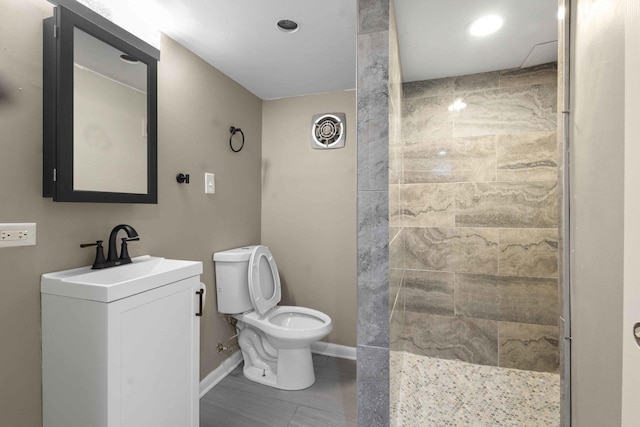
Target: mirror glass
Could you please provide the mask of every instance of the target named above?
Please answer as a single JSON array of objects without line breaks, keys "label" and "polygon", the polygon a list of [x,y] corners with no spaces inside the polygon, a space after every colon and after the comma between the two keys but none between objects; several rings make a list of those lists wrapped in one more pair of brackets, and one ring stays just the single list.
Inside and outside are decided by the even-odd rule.
[{"label": "mirror glass", "polygon": [[148,189],[147,98],[147,65],[76,27],[74,31],[73,111],[73,190],[80,191],[111,192],[141,194],[146,194]]}]

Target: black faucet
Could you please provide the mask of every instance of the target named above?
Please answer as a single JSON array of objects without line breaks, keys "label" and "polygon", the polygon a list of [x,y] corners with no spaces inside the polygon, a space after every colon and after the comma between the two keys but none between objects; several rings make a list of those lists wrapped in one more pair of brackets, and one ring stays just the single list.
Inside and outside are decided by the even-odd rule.
[{"label": "black faucet", "polygon": [[[102,240],[89,244],[81,244],[80,247],[96,246],[96,257],[93,264],[92,269],[100,269],[107,268],[130,263],[132,262],[128,253],[127,242],[140,240],[136,231],[133,227],[125,224],[120,224],[113,228],[110,234],[107,259],[105,260],[103,251]],[[124,230],[127,234],[127,237],[122,239],[120,255],[117,254],[116,241],[117,236],[120,230]]]},{"label": "black faucet", "polygon": [[[128,254],[127,245],[127,241],[139,240],[138,234],[134,228],[125,224],[120,224],[113,228],[110,234],[108,250],[107,263],[112,262],[116,265],[131,263],[131,260]],[[116,240],[119,230],[124,230],[128,237],[126,238],[122,238],[121,250],[120,257],[118,257],[116,245]]]}]

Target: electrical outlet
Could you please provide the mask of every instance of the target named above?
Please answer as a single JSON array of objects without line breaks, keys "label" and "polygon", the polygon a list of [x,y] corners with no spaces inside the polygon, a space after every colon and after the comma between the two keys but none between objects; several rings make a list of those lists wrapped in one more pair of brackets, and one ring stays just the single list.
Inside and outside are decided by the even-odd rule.
[{"label": "electrical outlet", "polygon": [[3,247],[28,246],[36,245],[36,223],[5,223],[0,225],[0,248]]},{"label": "electrical outlet", "polygon": [[28,240],[28,230],[24,230],[4,230],[0,231],[0,241],[11,241]]}]

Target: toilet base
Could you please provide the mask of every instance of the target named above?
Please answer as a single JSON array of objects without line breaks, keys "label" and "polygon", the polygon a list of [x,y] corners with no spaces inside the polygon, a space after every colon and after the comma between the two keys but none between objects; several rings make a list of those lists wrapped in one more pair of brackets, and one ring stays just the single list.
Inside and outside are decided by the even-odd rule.
[{"label": "toilet base", "polygon": [[283,390],[299,390],[307,388],[314,384],[315,380],[315,376],[310,347],[295,349],[278,349],[276,373],[258,368],[252,365],[244,350],[242,351],[244,360],[244,365],[243,372],[246,378],[252,381]]}]

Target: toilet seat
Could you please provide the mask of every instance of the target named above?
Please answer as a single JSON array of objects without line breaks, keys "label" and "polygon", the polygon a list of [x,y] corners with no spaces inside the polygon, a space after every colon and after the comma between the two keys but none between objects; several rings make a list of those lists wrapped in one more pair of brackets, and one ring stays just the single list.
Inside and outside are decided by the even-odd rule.
[{"label": "toilet seat", "polygon": [[258,245],[253,250],[250,256],[248,278],[249,292],[255,311],[261,316],[265,315],[281,301],[281,284],[276,264],[272,254],[266,246]]},{"label": "toilet seat", "polygon": [[[289,306],[278,306],[271,311],[268,315],[263,317],[254,312],[250,312],[237,315],[233,315],[236,319],[246,323],[262,331],[271,337],[278,339],[293,340],[305,337],[319,335],[318,339],[327,334],[331,331],[333,326],[331,318],[324,313],[307,307]],[[289,319],[284,320],[285,317]]]}]

